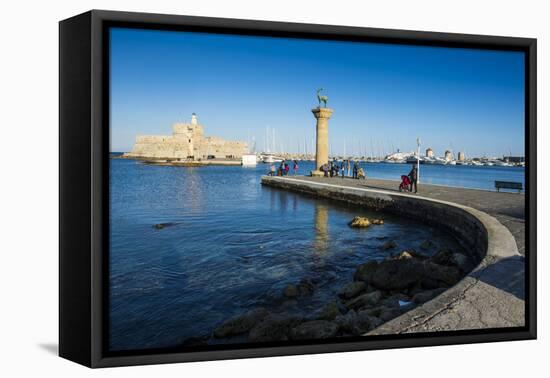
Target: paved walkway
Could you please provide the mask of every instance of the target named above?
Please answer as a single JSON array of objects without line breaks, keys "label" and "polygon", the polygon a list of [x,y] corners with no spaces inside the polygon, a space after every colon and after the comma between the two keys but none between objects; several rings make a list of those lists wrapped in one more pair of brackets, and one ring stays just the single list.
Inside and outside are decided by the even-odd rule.
[{"label": "paved walkway", "polygon": [[[524,256],[525,250],[525,195],[511,192],[501,192],[432,185],[424,185],[420,184],[418,195],[425,197],[456,203],[475,208],[484,212],[494,217],[510,230],[515,239],[520,254]],[[296,176],[301,180],[334,184],[353,187],[388,190],[389,191],[398,191],[399,181],[374,179],[360,180],[349,178],[323,178],[303,176]]]},{"label": "paved walkway", "polygon": [[[525,326],[525,210],[525,198],[523,194],[459,188],[434,185],[420,185],[418,196],[454,203],[479,210],[497,219],[502,224],[495,223],[506,232],[506,228],[515,240],[517,247],[515,254],[500,258],[497,254],[488,255],[478,267],[452,288],[430,301],[373,330],[368,334],[391,334],[434,331],[513,327]],[[291,183],[294,181],[297,187],[305,183],[337,185],[353,189],[372,189],[388,192],[398,192],[399,181],[373,179],[363,180],[299,176],[297,177],[285,177],[284,181]],[[406,192],[405,196],[416,196]],[[512,237],[507,238],[513,243]]]}]

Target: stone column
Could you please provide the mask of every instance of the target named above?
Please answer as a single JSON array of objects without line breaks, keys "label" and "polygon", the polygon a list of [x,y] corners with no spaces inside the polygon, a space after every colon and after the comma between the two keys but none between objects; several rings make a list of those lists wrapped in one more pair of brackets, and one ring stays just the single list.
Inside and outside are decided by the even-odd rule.
[{"label": "stone column", "polygon": [[318,107],[311,110],[313,114],[317,120],[316,131],[316,169],[310,173],[313,176],[323,176],[324,174],[321,170],[321,166],[327,163],[329,158],[328,153],[329,153],[328,130],[328,121],[332,115],[334,109],[326,108],[322,108]]}]

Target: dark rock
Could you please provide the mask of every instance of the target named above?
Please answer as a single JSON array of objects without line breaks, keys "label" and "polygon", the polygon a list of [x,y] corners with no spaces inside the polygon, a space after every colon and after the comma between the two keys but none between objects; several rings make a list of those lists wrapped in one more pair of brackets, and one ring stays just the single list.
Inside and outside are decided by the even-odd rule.
[{"label": "dark rock", "polygon": [[365,291],[366,293],[370,293],[378,290],[378,289],[371,285],[367,285],[367,287]]},{"label": "dark rock", "polygon": [[288,298],[293,298],[297,297],[300,293],[298,288],[295,286],[291,284],[288,284],[283,290],[283,295]]},{"label": "dark rock", "polygon": [[264,318],[268,315],[268,311],[264,308],[259,308],[250,311],[242,315],[227,320],[220,326],[214,330],[214,336],[217,338],[221,338],[229,336],[236,335],[248,332],[258,323]]},{"label": "dark rock", "polygon": [[379,317],[382,321],[386,322],[397,317],[402,314],[402,310],[399,308],[394,308],[385,308],[381,311],[380,312]]},{"label": "dark rock", "polygon": [[[426,290],[421,286],[421,284],[422,281],[416,285],[412,287],[407,290],[408,296],[411,298],[416,294]],[[424,281],[424,278],[423,279]]]},{"label": "dark rock", "polygon": [[434,263],[439,265],[450,266],[456,266],[457,264],[456,259],[455,261],[453,252],[446,248],[444,248],[440,250],[433,256],[432,256],[430,260]]},{"label": "dark rock", "polygon": [[363,294],[356,298],[346,303],[346,306],[350,309],[358,309],[369,306],[373,306],[377,304],[381,300],[382,296],[381,291],[374,291],[374,292]]},{"label": "dark rock", "polygon": [[341,315],[341,312],[339,306],[337,302],[330,302],[323,307],[318,318],[322,320],[334,320],[337,316]]},{"label": "dark rock", "polygon": [[378,306],[380,307],[376,307],[362,310],[360,311],[363,312],[370,316],[377,317],[379,317],[382,311],[386,308]]},{"label": "dark rock", "polygon": [[371,316],[368,311],[362,311],[358,312],[351,310],[346,315],[338,316],[335,320],[339,327],[340,331],[350,334],[355,335],[360,335],[365,333],[369,331],[378,325],[378,321],[376,317]]},{"label": "dark rock", "polygon": [[371,330],[372,330],[383,324],[384,322],[383,320],[377,317],[371,317],[370,322],[371,320],[370,329]]},{"label": "dark rock", "polygon": [[446,266],[435,264],[431,262],[427,262],[424,264],[425,276],[431,278],[444,284],[451,286],[458,282],[462,276],[460,271],[457,267],[451,266]]},{"label": "dark rock", "polygon": [[335,302],[337,303],[339,311],[342,314],[346,314],[349,310],[346,305],[342,302],[340,301]]},{"label": "dark rock", "polygon": [[248,339],[251,342],[264,342],[288,340],[289,334],[291,329],[299,324],[303,320],[299,317],[286,315],[269,315],[253,327],[250,331]]},{"label": "dark rock", "polygon": [[357,281],[362,281],[369,282],[369,280],[372,275],[377,268],[379,262],[375,261],[370,261],[368,262],[363,264],[358,267],[354,275],[354,280]]},{"label": "dark rock", "polygon": [[208,336],[203,336],[201,337],[191,337],[183,341],[182,346],[201,346],[208,345]]},{"label": "dark rock", "polygon": [[467,273],[471,271],[474,267],[474,264],[471,258],[463,254],[459,253],[454,253],[453,256],[455,263],[456,261],[456,266],[462,270],[462,272]]},{"label": "dark rock", "polygon": [[159,230],[168,227],[173,226],[178,224],[173,222],[168,222],[166,223],[160,223],[156,224],[153,226],[154,228]]},{"label": "dark rock", "polygon": [[411,300],[415,303],[423,303],[428,301],[434,298],[445,291],[447,289],[443,288],[438,288],[440,289],[437,289],[421,292],[415,295]]},{"label": "dark rock", "polygon": [[314,288],[314,284],[309,280],[301,280],[299,284],[298,285],[298,289],[301,296],[307,296],[313,294]]},{"label": "dark rock", "polygon": [[379,263],[377,268],[372,275],[369,281],[373,286],[383,290],[402,290],[414,285],[420,281],[424,275],[423,263],[419,260],[414,258],[406,258],[408,259],[394,260],[386,260]]},{"label": "dark rock", "polygon": [[434,279],[429,277],[423,277],[421,281],[420,282],[420,287],[421,287],[420,291],[430,290],[435,289],[441,287],[441,283]]},{"label": "dark rock", "polygon": [[366,290],[367,286],[365,282],[361,281],[355,281],[346,285],[339,290],[338,295],[340,297],[345,299],[349,299],[355,297],[362,292]]},{"label": "dark rock", "polygon": [[430,249],[434,247],[434,245],[433,241],[426,239],[420,244],[420,248],[426,250]]},{"label": "dark rock", "polygon": [[382,244],[380,247],[383,250],[387,250],[395,248],[398,246],[396,242],[393,240],[389,241],[388,241]]},{"label": "dark rock", "polygon": [[305,322],[297,326],[290,331],[290,335],[291,339],[296,340],[319,339],[323,339],[328,338],[335,337],[339,329],[338,325],[334,322],[323,320],[314,320],[312,321]]}]

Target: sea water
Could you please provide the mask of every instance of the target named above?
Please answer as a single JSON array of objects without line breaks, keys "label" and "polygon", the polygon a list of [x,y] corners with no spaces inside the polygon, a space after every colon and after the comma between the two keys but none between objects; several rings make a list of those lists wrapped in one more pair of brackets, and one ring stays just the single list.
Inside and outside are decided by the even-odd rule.
[{"label": "sea water", "polygon": [[[438,229],[407,219],[378,213],[359,207],[262,186],[259,181],[269,168],[266,164],[250,168],[213,166],[189,168],[147,165],[134,160],[110,159],[109,344],[111,350],[145,349],[178,346],[190,338],[208,335],[225,320],[260,306],[276,312],[313,315],[335,296],[339,288],[351,281],[357,266],[371,259],[379,260],[405,249],[421,250],[420,245],[426,238],[436,243],[432,251],[423,251],[429,254],[444,246],[457,251],[462,249],[454,238]],[[451,167],[421,166],[422,182],[490,189],[492,179],[522,181],[523,169],[492,167]],[[369,177],[398,179],[410,167],[397,164],[363,164]],[[281,293],[287,284],[295,284],[304,279],[314,282],[315,288],[312,296],[293,301],[286,300]],[[357,215],[385,219],[384,225],[361,229],[351,229],[347,223]],[[393,250],[382,250],[380,245],[394,239],[399,246]],[[300,162],[300,175],[313,168],[312,162]],[[153,226],[161,223],[167,224],[162,230]]]}]

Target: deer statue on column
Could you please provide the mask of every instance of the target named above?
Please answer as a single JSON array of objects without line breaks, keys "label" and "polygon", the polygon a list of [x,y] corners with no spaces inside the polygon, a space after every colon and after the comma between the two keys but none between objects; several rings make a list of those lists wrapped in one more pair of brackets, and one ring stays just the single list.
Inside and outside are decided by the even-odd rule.
[{"label": "deer statue on column", "polygon": [[323,101],[325,109],[327,106],[328,96],[322,95],[320,95],[320,92],[324,90],[323,88],[319,88],[317,91],[317,96],[319,104],[319,107],[321,107],[321,104]]}]

